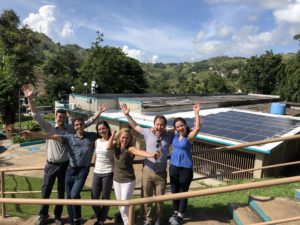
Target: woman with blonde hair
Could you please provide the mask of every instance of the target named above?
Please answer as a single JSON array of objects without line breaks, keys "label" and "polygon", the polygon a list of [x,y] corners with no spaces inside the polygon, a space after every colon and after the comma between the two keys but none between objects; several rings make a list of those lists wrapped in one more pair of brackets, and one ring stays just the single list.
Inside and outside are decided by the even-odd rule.
[{"label": "woman with blonde hair", "polygon": [[[134,190],[136,182],[135,181],[135,176],[133,166],[134,156],[140,156],[150,158],[157,158],[160,156],[160,152],[150,153],[144,150],[140,150],[133,146],[133,136],[132,131],[128,128],[122,128],[119,132],[116,139],[116,145],[114,149],[114,169],[113,184],[115,192],[116,198],[118,200],[126,200],[130,198]],[[128,206],[120,206],[119,208],[122,218],[124,225],[128,224]]]}]

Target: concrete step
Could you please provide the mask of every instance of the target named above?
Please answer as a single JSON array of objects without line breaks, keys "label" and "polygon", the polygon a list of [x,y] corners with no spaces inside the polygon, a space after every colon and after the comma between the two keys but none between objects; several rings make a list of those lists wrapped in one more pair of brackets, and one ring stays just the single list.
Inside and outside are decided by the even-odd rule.
[{"label": "concrete step", "polygon": [[255,212],[251,210],[251,209],[248,205],[244,204],[230,204],[229,206],[229,210],[231,211],[234,223],[237,225],[242,225],[251,224],[255,223],[264,222]]},{"label": "concrete step", "polygon": [[[264,221],[269,221],[276,220],[293,217],[297,217],[300,216],[300,202],[297,201],[292,199],[286,198],[276,198],[272,197],[256,196],[250,196],[249,199],[249,205],[253,211],[254,210],[263,220]],[[290,222],[284,224],[286,225],[299,225],[299,221],[293,221],[295,222]]]},{"label": "concrete step", "polygon": [[294,190],[295,194],[294,192],[294,198],[299,201],[300,201],[300,189],[296,189]]}]

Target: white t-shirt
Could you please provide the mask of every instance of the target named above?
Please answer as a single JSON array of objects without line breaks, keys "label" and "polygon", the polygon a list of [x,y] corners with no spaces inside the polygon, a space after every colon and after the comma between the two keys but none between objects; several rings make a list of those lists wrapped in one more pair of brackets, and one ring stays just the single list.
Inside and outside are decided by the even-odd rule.
[{"label": "white t-shirt", "polygon": [[99,139],[97,139],[96,142],[96,149],[95,151],[96,155],[96,159],[95,164],[94,173],[101,174],[103,174],[113,172],[113,150],[107,150],[107,145],[108,141],[102,141]]}]

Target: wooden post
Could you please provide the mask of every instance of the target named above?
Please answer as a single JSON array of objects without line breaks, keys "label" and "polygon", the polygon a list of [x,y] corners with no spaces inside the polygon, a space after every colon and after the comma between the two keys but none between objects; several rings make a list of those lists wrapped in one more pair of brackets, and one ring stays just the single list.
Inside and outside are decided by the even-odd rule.
[{"label": "wooden post", "polygon": [[128,225],[134,225],[135,219],[135,205],[130,205],[129,208],[128,223],[129,221]]},{"label": "wooden post", "polygon": [[[4,195],[5,189],[5,172],[3,171],[1,171],[1,197],[4,198],[5,198],[5,193]],[[2,218],[5,218],[6,216],[6,207],[5,203],[2,203]]]}]

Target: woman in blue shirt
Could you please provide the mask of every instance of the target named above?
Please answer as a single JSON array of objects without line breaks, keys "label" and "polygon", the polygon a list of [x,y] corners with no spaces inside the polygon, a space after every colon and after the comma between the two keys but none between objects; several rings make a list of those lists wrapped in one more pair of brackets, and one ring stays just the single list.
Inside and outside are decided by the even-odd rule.
[{"label": "woman in blue shirt", "polygon": [[[192,148],[192,141],[196,136],[200,129],[200,124],[201,122],[199,114],[200,108],[200,104],[195,102],[193,108],[195,115],[195,124],[192,130],[187,126],[185,119],[179,117],[175,119],[173,123],[175,130],[177,133],[174,138],[172,143],[173,149],[171,156],[169,172],[170,178],[171,192],[174,193],[187,192],[193,177],[193,167],[191,150]],[[173,213],[169,221],[171,225],[178,225],[182,223],[185,210],[187,206],[187,199],[182,199],[173,201]]]}]

